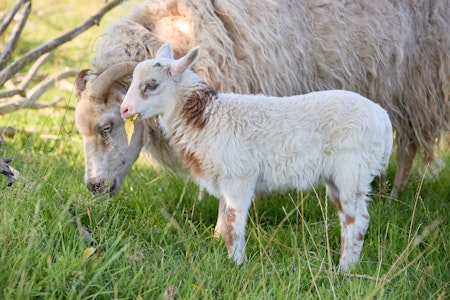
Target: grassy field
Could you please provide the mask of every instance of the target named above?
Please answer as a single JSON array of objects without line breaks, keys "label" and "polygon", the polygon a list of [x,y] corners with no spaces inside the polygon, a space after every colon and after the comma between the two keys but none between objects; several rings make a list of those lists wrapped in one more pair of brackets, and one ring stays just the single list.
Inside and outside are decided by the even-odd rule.
[{"label": "grassy field", "polygon": [[[218,203],[212,196],[197,202],[197,187],[170,174],[158,172],[142,158],[137,161],[119,193],[111,197],[93,197],[83,185],[84,161],[81,138],[74,125],[75,96],[69,91],[55,89],[45,95],[43,101],[50,101],[61,94],[68,108],[50,108],[43,110],[25,110],[0,116],[0,127],[11,126],[17,130],[14,137],[4,137],[0,149],[0,157],[13,157],[12,165],[22,174],[12,187],[7,187],[5,176],[0,177],[0,299],[174,299],[338,299],[450,299],[450,155],[448,150],[442,159],[443,165],[438,176],[419,163],[405,192],[397,199],[389,199],[388,187],[375,188],[369,208],[371,219],[360,262],[350,274],[344,275],[335,272],[339,257],[340,230],[336,208],[326,200],[323,188],[309,192],[294,192],[257,198],[252,206],[247,233],[247,253],[250,263],[237,267],[228,259],[224,242],[212,238]],[[102,5],[102,1],[78,2],[60,1],[57,6],[50,1],[33,1],[34,12],[20,46],[19,53],[58,35],[86,18],[86,13],[81,13],[81,6],[92,14]],[[51,61],[43,70],[48,72],[62,69],[66,66],[83,68],[88,67],[93,44],[106,25],[124,12],[120,7],[102,22],[102,27],[95,28],[54,53]],[[74,226],[73,219],[85,225],[94,240],[89,243]],[[389,170],[388,179],[392,181],[395,157]],[[90,247],[95,253],[86,259]],[[2,10],[15,2],[8,0]]]}]

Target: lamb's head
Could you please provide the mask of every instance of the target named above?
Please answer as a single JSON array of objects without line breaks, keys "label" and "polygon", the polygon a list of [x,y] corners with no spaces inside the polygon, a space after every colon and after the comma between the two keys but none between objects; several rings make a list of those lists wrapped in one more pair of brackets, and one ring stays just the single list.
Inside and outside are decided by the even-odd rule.
[{"label": "lamb's head", "polygon": [[[139,119],[147,119],[160,114],[164,118],[164,114],[169,115],[175,104],[174,102],[178,91],[178,87],[185,73],[197,59],[199,54],[199,47],[197,47],[186,55],[177,60],[174,59],[173,51],[170,44],[164,44],[157,52],[154,59],[146,60],[138,64],[134,70],[132,82],[128,91],[121,105],[120,111],[123,118],[129,118],[139,114]],[[195,73],[190,72],[191,75]]]},{"label": "lamb's head", "polygon": [[131,75],[136,64],[135,62],[128,62],[113,66],[98,76],[90,75],[88,70],[81,71],[76,77],[76,95],[78,99],[75,115],[76,125],[83,139],[85,159],[85,179],[87,187],[94,195],[119,191],[122,180],[128,173],[139,155],[142,145],[143,124],[136,124],[135,133],[129,147],[124,127],[124,122],[120,115],[120,104],[127,90],[127,85],[120,81],[123,77]]}]

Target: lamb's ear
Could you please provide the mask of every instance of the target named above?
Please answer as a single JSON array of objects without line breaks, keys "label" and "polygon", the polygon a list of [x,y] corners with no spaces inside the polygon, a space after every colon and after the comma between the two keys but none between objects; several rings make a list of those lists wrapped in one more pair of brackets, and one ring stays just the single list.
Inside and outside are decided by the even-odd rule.
[{"label": "lamb's ear", "polygon": [[183,57],[175,61],[171,64],[170,70],[173,77],[178,77],[185,71],[190,67],[191,67],[198,57],[200,52],[200,49],[197,45],[197,47],[193,49],[193,50]]},{"label": "lamb's ear", "polygon": [[170,43],[165,43],[159,48],[156,54],[155,58],[163,58],[174,59],[173,52],[173,50]]}]

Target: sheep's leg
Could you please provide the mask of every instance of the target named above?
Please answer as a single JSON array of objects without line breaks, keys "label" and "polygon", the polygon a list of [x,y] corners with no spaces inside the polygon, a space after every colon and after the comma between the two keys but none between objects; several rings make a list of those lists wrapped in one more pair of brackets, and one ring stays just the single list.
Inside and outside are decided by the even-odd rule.
[{"label": "sheep's leg", "polygon": [[417,151],[417,146],[414,144],[410,144],[409,146],[401,147],[399,145],[397,152],[397,165],[395,177],[394,182],[394,186],[390,196],[397,199],[399,191],[402,191],[405,187],[410,174],[414,159],[416,155]]},{"label": "sheep's leg", "polygon": [[217,222],[215,228],[214,238],[218,238],[222,237],[223,233],[223,225],[225,213],[225,207],[226,207],[224,199],[220,198],[222,199],[219,199],[219,205]]}]

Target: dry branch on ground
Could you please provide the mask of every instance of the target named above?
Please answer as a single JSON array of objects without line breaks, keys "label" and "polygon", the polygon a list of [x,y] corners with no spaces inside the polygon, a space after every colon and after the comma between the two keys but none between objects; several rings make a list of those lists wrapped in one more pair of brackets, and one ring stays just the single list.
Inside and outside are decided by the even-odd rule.
[{"label": "dry branch on ground", "polygon": [[7,178],[7,186],[11,186],[15,178],[14,169],[10,169],[12,168],[7,164],[10,163],[12,159],[10,158],[8,158],[4,159],[0,157],[0,173],[6,176]]}]

